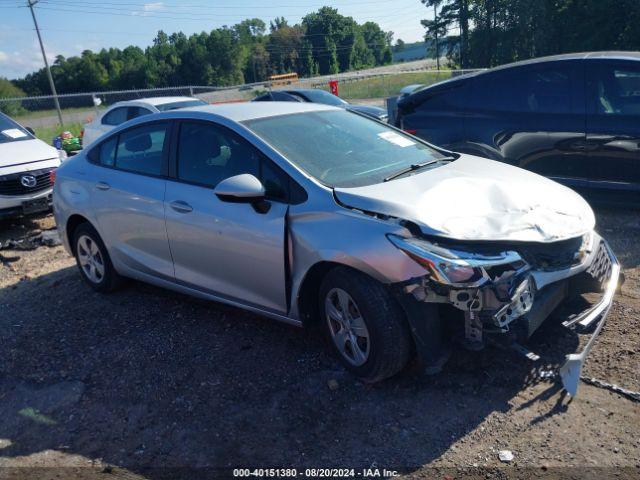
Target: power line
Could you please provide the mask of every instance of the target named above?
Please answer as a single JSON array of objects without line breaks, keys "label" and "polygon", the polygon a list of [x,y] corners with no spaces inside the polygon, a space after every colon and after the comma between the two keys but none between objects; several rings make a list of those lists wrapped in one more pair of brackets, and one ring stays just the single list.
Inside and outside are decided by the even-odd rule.
[{"label": "power line", "polygon": [[[100,15],[130,16],[132,16],[131,13],[126,13],[95,11],[62,9],[58,8],[38,7],[42,10],[45,10],[63,12],[82,13]],[[156,18],[167,20],[196,21],[202,21],[202,18],[180,17],[167,16],[145,15],[140,14],[139,17]],[[324,36],[333,36],[336,34],[315,34],[304,34],[303,37]],[[395,18],[400,16],[404,17],[406,13],[401,13],[399,14],[386,16],[386,18]],[[345,30],[345,32],[349,32],[349,30]],[[350,31],[355,33],[355,30]]]},{"label": "power line", "polygon": [[[315,8],[320,8],[328,5],[326,3],[312,4],[274,5],[275,4],[265,5],[245,5],[247,6],[237,5],[230,6],[218,5],[214,6],[201,4],[195,5],[182,4],[174,5],[164,3],[158,8],[165,10],[173,8],[179,8],[219,9],[229,9],[234,10],[243,9],[267,9],[272,10],[275,8],[298,8],[302,9]],[[149,5],[148,2],[142,3],[118,2],[99,2],[99,4],[94,4],[85,1],[71,0],[67,0],[63,3],[79,5],[86,7],[93,8],[107,5],[117,7],[124,6],[122,7],[130,6],[142,8]],[[378,1],[364,1],[360,2],[356,1],[350,2],[346,5],[338,6],[331,8],[343,8],[355,5],[377,5],[388,4],[389,0],[380,0]],[[47,3],[58,4],[64,2],[42,2]]]},{"label": "power line", "polygon": [[[45,10],[76,13],[81,13],[116,16],[136,16],[169,20],[201,21],[205,18],[231,18],[235,19],[243,16],[246,14],[236,14],[230,15],[181,12],[166,12],[151,10],[135,10],[89,5],[83,4],[83,8],[90,8],[91,10],[82,9],[54,8],[40,6],[39,8]],[[414,7],[408,7],[399,12],[396,8],[393,14],[381,16],[385,19],[403,16],[410,11],[414,11]],[[66,7],[74,7],[77,5],[63,2],[56,2],[54,3],[49,0],[42,0],[42,4],[54,6],[62,5]],[[288,17],[299,17],[296,15],[288,15]],[[378,18],[372,17],[372,21]]]}]

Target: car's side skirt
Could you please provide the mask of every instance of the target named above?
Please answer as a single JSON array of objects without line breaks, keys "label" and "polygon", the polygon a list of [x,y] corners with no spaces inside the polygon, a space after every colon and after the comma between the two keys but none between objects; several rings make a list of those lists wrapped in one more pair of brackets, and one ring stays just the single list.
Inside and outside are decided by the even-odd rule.
[{"label": "car's side skirt", "polygon": [[288,324],[299,327],[303,326],[302,321],[287,316],[276,312],[253,305],[244,303],[238,300],[225,297],[212,292],[202,290],[184,284],[161,278],[138,271],[127,269],[127,272],[123,272],[124,275],[162,288],[166,288],[181,293],[203,299],[222,303],[243,309]]}]

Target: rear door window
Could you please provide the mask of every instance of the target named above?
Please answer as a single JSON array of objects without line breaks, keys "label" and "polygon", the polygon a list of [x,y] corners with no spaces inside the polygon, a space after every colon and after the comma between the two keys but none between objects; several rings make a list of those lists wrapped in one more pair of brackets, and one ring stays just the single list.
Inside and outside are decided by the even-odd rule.
[{"label": "rear door window", "polygon": [[574,73],[574,67],[570,64],[557,63],[541,67],[523,67],[482,74],[473,79],[473,94],[471,102],[474,107],[481,110],[528,113],[573,113],[576,107],[573,92],[576,85],[576,77]]},{"label": "rear door window", "polygon": [[158,176],[162,175],[164,171],[164,146],[168,128],[168,123],[164,122],[162,123],[152,124],[130,129],[120,134],[116,153],[115,164],[116,168],[142,174]]},{"label": "rear door window", "polygon": [[121,124],[125,122],[128,118],[128,107],[118,107],[106,113],[102,119],[101,123],[104,125],[116,126]]}]

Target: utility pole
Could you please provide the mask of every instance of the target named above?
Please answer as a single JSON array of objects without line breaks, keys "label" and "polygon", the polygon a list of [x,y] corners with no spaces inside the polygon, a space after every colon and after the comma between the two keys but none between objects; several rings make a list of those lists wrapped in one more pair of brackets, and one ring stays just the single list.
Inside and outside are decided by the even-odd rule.
[{"label": "utility pole", "polygon": [[435,44],[436,56],[437,70],[440,70],[440,61],[439,42],[438,35],[439,23],[437,11],[437,6],[438,2],[434,2],[433,4],[434,12],[435,34]]},{"label": "utility pole", "polygon": [[60,107],[57,93],[44,48],[43,43],[36,18],[33,7],[40,0],[27,0],[28,6],[29,6],[34,23],[38,38],[47,73],[48,79],[53,96],[56,109],[59,120],[60,125],[63,126],[63,120]]}]

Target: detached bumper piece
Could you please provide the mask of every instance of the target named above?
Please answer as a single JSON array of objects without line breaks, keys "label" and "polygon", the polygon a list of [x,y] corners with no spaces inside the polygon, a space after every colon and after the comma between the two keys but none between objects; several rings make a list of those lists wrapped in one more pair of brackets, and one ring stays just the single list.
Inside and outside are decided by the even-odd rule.
[{"label": "detached bumper piece", "polygon": [[594,331],[581,352],[567,355],[565,363],[560,367],[559,372],[563,386],[570,395],[576,396],[582,369],[587,356],[603,327],[612,304],[614,295],[616,291],[620,274],[620,266],[615,256],[608,245],[603,240],[599,246],[596,258],[586,272],[600,281],[603,288],[602,298],[590,308],[563,324],[569,328],[580,328],[584,330],[595,327]]}]

